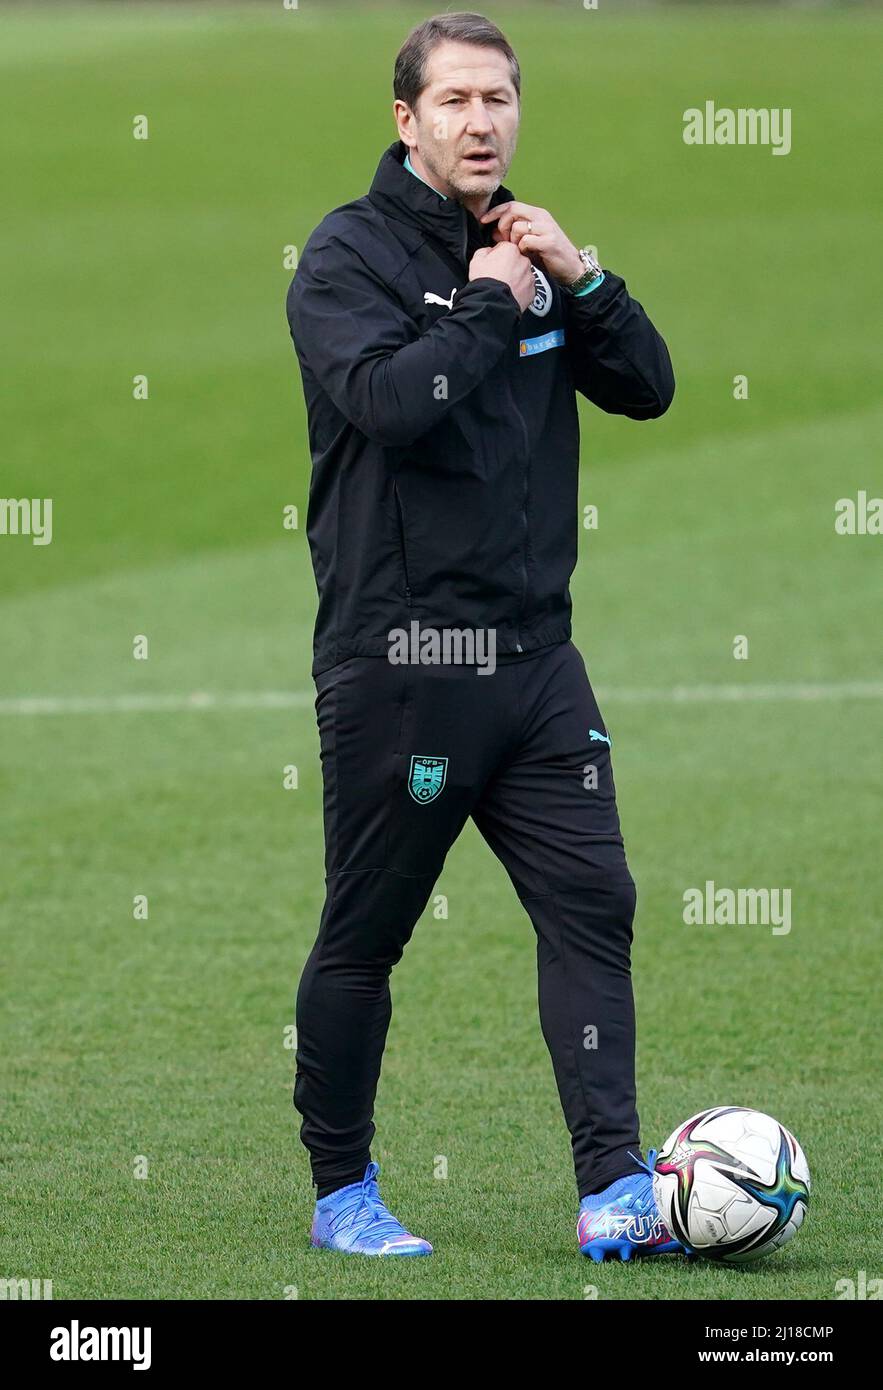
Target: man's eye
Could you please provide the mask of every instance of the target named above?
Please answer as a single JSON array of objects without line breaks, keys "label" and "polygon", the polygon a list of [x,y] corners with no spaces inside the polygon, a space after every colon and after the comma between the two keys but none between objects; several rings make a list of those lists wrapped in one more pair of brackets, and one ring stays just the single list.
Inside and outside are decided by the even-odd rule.
[{"label": "man's eye", "polygon": [[[460,104],[462,100],[461,98],[449,98],[442,103],[446,105],[456,104]],[[488,99],[488,100],[497,104],[507,104],[506,98],[493,97]]]}]

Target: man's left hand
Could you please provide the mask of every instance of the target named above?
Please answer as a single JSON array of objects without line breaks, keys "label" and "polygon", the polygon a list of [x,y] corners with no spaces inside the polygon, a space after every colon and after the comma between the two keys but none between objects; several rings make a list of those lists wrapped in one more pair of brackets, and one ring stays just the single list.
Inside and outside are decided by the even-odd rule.
[{"label": "man's left hand", "polygon": [[517,245],[520,251],[563,284],[570,284],[582,275],[585,268],[576,248],[547,210],[518,201],[499,203],[481,216],[480,221],[485,224],[497,221],[493,231],[494,243],[508,240]]}]

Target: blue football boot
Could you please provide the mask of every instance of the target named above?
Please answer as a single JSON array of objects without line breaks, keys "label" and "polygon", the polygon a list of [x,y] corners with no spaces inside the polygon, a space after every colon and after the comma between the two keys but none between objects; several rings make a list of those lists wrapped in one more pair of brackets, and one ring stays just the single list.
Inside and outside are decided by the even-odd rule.
[{"label": "blue football boot", "polygon": [[581,1198],[577,1230],[580,1252],[597,1262],[618,1254],[621,1261],[628,1261],[634,1256],[642,1256],[689,1253],[681,1243],[672,1237],[658,1210],[653,1193],[652,1176],[657,1150],[650,1150],[645,1172],[627,1175],[615,1181],[599,1193]]},{"label": "blue football boot", "polygon": [[342,1188],[317,1201],[311,1230],[311,1246],[372,1256],[422,1256],[432,1254],[432,1246],[426,1241],[409,1233],[392,1215],[381,1200],[376,1179],[380,1168],[375,1162],[369,1162],[362,1181]]}]

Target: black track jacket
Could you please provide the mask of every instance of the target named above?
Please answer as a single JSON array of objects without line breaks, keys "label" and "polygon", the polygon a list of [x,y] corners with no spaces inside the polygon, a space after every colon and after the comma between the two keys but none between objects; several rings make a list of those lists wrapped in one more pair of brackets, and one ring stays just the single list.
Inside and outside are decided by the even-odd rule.
[{"label": "black track jacket", "polygon": [[[537,297],[523,314],[507,284],[490,278],[468,279],[468,263],[477,246],[492,244],[491,226],[483,226],[458,202],[437,193],[403,166],[407,148],[397,140],[382,156],[369,193],[327,214],[306,243],[288,295],[288,317],[306,397],[312,465],[307,531],[320,598],[314,640],[314,675],[355,655],[387,655],[393,628],[495,629],[498,654],[525,652],[571,637],[569,580],[577,558],[579,429],[575,390],[606,411],[644,420],[662,415],[672,401],[674,381],[667,347],[622,280],[608,270],[600,287],[579,298],[536,270]],[[492,206],[515,196],[502,185],[491,198]]]}]

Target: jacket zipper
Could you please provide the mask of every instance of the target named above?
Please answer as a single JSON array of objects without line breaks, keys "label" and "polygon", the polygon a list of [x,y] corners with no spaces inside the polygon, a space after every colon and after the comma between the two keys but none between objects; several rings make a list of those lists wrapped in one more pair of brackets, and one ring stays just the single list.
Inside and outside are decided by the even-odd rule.
[{"label": "jacket zipper", "polygon": [[[528,582],[527,555],[528,521],[527,509],[529,488],[530,444],[528,431],[523,417],[516,404],[514,392],[510,382],[509,389],[512,400],[513,411],[521,426],[525,442],[525,458],[521,513],[523,529],[522,555],[521,560],[522,591],[516,626],[516,650],[520,653],[524,650],[520,640],[521,634],[520,630],[527,598]],[[463,234],[462,243],[462,259],[468,270],[467,252],[468,242],[468,215],[464,209],[462,225]]]},{"label": "jacket zipper", "polygon": [[527,556],[528,524],[528,516],[527,512],[529,491],[530,444],[528,431],[523,417],[515,401],[515,395],[510,386],[514,413],[521,425],[525,442],[525,461],[523,478],[522,509],[523,540],[521,562],[522,584],[522,592],[516,626],[516,650],[521,653],[523,649],[520,639],[521,635],[520,630],[527,598],[528,582]]},{"label": "jacket zipper", "polygon": [[396,481],[393,481],[393,487],[398,523],[399,537],[405,582],[405,595],[408,606],[411,607],[411,592],[405,543],[404,515]]}]

